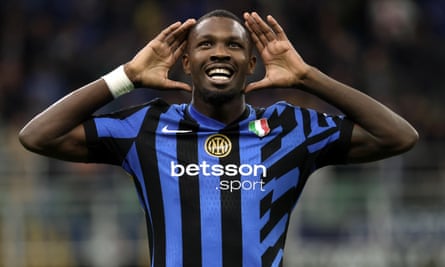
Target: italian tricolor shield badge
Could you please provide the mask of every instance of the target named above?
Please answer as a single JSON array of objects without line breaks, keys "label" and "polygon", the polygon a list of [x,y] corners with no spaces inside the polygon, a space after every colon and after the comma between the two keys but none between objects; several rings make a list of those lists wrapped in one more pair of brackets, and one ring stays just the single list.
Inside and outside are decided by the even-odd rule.
[{"label": "italian tricolor shield badge", "polygon": [[254,133],[260,137],[264,137],[265,135],[269,134],[270,130],[268,123],[266,118],[262,118],[257,120],[251,121],[249,123],[249,131],[253,132]]}]

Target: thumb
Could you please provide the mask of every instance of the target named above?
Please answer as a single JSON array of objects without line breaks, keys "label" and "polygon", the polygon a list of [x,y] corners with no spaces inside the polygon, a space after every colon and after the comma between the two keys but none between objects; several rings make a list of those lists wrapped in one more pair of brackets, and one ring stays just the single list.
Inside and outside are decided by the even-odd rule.
[{"label": "thumb", "polygon": [[271,85],[268,79],[265,78],[259,81],[249,83],[246,87],[244,91],[246,93],[256,90],[259,90],[269,88],[271,87]]},{"label": "thumb", "polygon": [[168,79],[167,81],[166,79],[166,87],[170,89],[177,89],[191,92],[192,90],[191,86],[189,84],[182,82],[172,80]]}]

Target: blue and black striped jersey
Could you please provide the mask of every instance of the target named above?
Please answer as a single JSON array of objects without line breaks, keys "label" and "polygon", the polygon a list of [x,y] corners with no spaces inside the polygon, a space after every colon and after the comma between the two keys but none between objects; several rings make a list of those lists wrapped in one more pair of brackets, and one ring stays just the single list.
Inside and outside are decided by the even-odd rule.
[{"label": "blue and black striped jersey", "polygon": [[226,125],[200,114],[189,104],[168,104],[158,99],[148,103],[111,114],[95,117],[84,123],[89,149],[89,161],[119,165],[132,175],[146,216],[152,266],[160,267],[197,266],[223,267],[250,266],[281,266],[283,262],[283,252],[290,215],[310,174],[315,170],[326,165],[343,163],[346,158],[352,131],[352,122],[340,116],[330,116],[283,102],[279,102],[266,108],[257,109],[248,105],[244,114],[233,123]]}]

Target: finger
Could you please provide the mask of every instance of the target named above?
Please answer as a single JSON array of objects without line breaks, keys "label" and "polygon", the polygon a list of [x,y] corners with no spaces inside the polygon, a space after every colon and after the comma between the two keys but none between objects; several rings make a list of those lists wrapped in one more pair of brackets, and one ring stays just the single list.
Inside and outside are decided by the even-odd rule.
[{"label": "finger", "polygon": [[262,42],[261,42],[256,34],[252,34],[251,37],[252,35],[252,40],[257,48],[259,50],[257,51],[262,51],[265,47]]},{"label": "finger", "polygon": [[246,22],[247,22],[251,31],[256,37],[256,38],[260,43],[261,41],[261,45],[264,46],[267,44],[267,38],[265,37],[263,32],[260,26],[257,22],[253,17],[252,15],[248,15],[248,18]]},{"label": "finger", "polygon": [[[256,47],[257,47],[258,51],[262,51],[264,48],[264,46],[260,41],[258,37],[251,27],[249,23],[247,22],[247,18],[245,24],[245,25],[248,30],[250,33],[252,40]],[[247,14],[245,17],[245,19],[247,15],[248,16]]]},{"label": "finger", "polygon": [[261,80],[256,82],[252,82],[248,84],[244,90],[244,93],[246,93],[257,90],[264,89],[272,87],[269,80],[265,78]]},{"label": "finger", "polygon": [[171,46],[177,46],[187,37],[190,30],[196,23],[197,22],[193,19],[188,19],[182,24],[167,36],[165,41]]},{"label": "finger", "polygon": [[167,37],[178,28],[180,27],[181,23],[179,21],[172,24],[163,30],[157,35],[155,39],[157,39],[162,42],[165,42]]},{"label": "finger", "polygon": [[266,17],[270,26],[276,35],[278,40],[288,40],[288,39],[283,29],[280,24],[276,21],[277,20],[270,15]]},{"label": "finger", "polygon": [[175,90],[177,89],[186,91],[191,92],[192,90],[191,86],[189,84],[182,82],[172,80],[168,79],[166,81],[165,88]]},{"label": "finger", "polygon": [[173,50],[173,55],[175,59],[175,60],[179,58],[184,52],[186,48],[187,42],[185,39],[177,48]]},{"label": "finger", "polygon": [[246,12],[244,16],[245,20],[245,24],[248,29],[250,32],[252,39],[256,46],[259,51],[263,50],[267,42],[266,43],[265,39],[262,40],[260,36],[263,34],[259,27],[251,15],[247,13]]},{"label": "finger", "polygon": [[256,23],[258,25],[261,32],[261,35],[264,36],[265,40],[267,40],[267,42],[270,42],[276,40],[276,35],[270,26],[255,12],[253,12],[252,15],[252,17]]}]

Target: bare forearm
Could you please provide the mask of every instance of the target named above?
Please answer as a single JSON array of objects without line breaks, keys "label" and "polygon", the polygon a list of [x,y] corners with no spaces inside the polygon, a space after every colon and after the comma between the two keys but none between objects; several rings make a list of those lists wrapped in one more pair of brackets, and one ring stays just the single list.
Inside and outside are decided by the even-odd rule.
[{"label": "bare forearm", "polygon": [[81,124],[93,114],[98,109],[113,99],[107,86],[103,79],[99,79],[74,91],[58,101],[36,116],[20,131],[20,141],[28,148],[32,150],[36,150],[43,149],[43,147],[51,145],[51,142],[55,142]]},{"label": "bare forearm", "polygon": [[315,68],[311,68],[303,81],[302,85],[305,90],[317,96],[341,110],[350,119],[371,135],[370,137],[374,139],[376,144],[381,148],[391,150],[397,153],[408,149],[416,142],[418,137],[416,131],[407,121],[384,105],[371,97],[353,88],[335,80],[324,74]]},{"label": "bare forearm", "polygon": [[303,84],[304,90],[319,97],[339,109],[352,120],[366,129],[375,129],[377,131],[386,125],[391,124],[401,119],[400,117],[380,103],[361,92],[353,88],[335,80],[324,74],[320,71],[314,68],[312,68],[308,73]]}]

